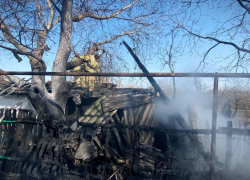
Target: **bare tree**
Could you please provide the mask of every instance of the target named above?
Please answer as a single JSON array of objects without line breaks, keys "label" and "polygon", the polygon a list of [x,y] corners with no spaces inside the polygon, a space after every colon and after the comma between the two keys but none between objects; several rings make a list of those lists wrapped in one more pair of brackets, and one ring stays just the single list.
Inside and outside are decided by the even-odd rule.
[{"label": "bare tree", "polygon": [[[249,66],[250,50],[249,25],[250,1],[244,0],[233,0],[227,1],[205,0],[190,0],[188,1],[183,1],[181,8],[185,13],[181,16],[184,17],[185,15],[185,20],[180,18],[173,20],[176,22],[176,26],[182,29],[184,34],[185,33],[191,36],[188,41],[191,48],[190,51],[195,51],[201,54],[200,46],[206,46],[211,45],[207,49],[202,55],[203,56],[199,66],[203,69],[207,66],[208,59],[209,54],[216,49],[221,49],[222,55],[218,54],[217,57],[220,58],[217,62],[221,61],[226,62],[227,66],[223,65],[224,70],[232,70],[236,71],[240,70],[244,72],[247,71],[247,67]],[[205,18],[205,22],[201,23],[201,19]],[[222,48],[226,53],[228,54],[223,54]]]},{"label": "bare tree", "polygon": [[[45,72],[47,69],[44,59],[44,55],[45,51],[50,51],[50,47],[57,45],[56,55],[53,61],[53,66],[52,70],[55,72],[64,72],[69,69],[73,68],[84,62],[84,60],[80,60],[76,62],[68,62],[72,51],[72,44],[79,53],[94,54],[97,47],[107,45],[114,43],[113,47],[117,47],[117,39],[124,36],[128,36],[135,41],[146,35],[149,29],[156,25],[151,21],[164,11],[159,11],[162,6],[161,2],[144,2],[136,0],[126,1],[119,0],[103,2],[103,1],[64,0],[60,1],[51,0],[19,1],[9,1],[5,0],[0,2],[0,9],[1,13],[0,18],[0,47],[2,50],[12,52],[13,56],[20,62],[23,60],[22,56],[26,56],[29,60],[32,72]],[[29,91],[31,101],[35,109],[44,113],[50,114],[54,116],[55,122],[65,119],[65,108],[69,91],[75,84],[66,81],[66,77],[52,76],[52,88],[50,93],[45,87],[45,76],[32,76],[32,85]],[[109,66],[116,66],[112,61],[108,61]]]},{"label": "bare tree", "polygon": [[[166,32],[167,34],[160,36],[165,36],[167,37],[164,44],[167,44],[163,46],[165,47],[159,46],[157,53],[157,57],[158,55],[160,62],[161,60],[162,68],[166,68],[167,67],[171,73],[175,73],[175,69],[176,63],[182,56],[184,51],[183,40],[183,38],[181,34],[180,36],[179,29],[174,27],[170,27],[170,30]],[[176,84],[174,76],[172,80],[173,90],[173,97],[177,96],[176,95]],[[161,42],[157,43],[160,44],[161,44]]]},{"label": "bare tree", "polygon": [[227,79],[227,82],[224,87],[220,92],[220,100],[222,103],[223,104],[226,102],[230,102],[232,108],[232,112],[231,117],[233,118],[237,115],[238,111],[249,111],[249,88],[249,84],[248,82],[244,82],[244,80],[238,80],[228,81]]}]

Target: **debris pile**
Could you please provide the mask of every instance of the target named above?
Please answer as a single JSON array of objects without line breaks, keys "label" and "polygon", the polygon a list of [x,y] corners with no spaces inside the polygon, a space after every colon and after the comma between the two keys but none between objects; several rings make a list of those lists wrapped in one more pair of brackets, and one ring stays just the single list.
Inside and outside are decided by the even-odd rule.
[{"label": "debris pile", "polygon": [[[68,116],[68,122],[62,124],[54,125],[50,124],[51,120],[49,115],[43,115],[35,113],[30,110],[1,109],[0,114],[4,119],[0,125],[1,138],[0,145],[0,166],[1,172],[8,173],[26,174],[32,176],[43,177],[45,172],[52,174],[59,174],[66,173],[80,178],[101,179],[145,178],[162,177],[162,176],[183,178],[187,178],[187,170],[175,167],[174,163],[178,156],[172,157],[174,152],[171,147],[176,148],[174,144],[169,145],[168,149],[164,151],[155,147],[157,134],[162,133],[166,135],[167,131],[163,131],[156,128],[158,123],[158,118],[155,112],[155,104],[158,98],[155,93],[149,90],[141,89],[127,89],[121,90],[115,88],[113,91],[106,90],[108,93],[98,98],[96,94],[94,97],[89,97],[89,100],[94,99],[94,102],[86,108],[82,115],[79,110]],[[84,103],[86,96],[78,90],[77,93],[80,94],[81,102]],[[172,141],[174,136],[167,135],[168,143]],[[75,106],[85,106],[82,104]]]}]

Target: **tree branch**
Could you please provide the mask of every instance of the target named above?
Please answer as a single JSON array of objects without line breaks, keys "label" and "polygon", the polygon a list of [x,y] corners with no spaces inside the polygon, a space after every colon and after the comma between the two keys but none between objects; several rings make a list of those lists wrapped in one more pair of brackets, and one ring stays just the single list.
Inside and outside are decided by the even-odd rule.
[{"label": "tree branch", "polygon": [[[88,54],[89,55],[93,55],[98,47],[99,46],[110,43],[120,37],[125,35],[129,35],[135,33],[137,30],[134,31],[121,33],[121,34],[114,36],[111,38],[105,41],[104,41],[97,43],[93,43],[92,47],[89,49]],[[66,70],[70,70],[78,66],[79,66],[85,62],[89,62],[79,58],[75,61],[71,62],[67,62]]]},{"label": "tree branch", "polygon": [[38,18],[40,22],[45,29],[47,28],[44,21],[42,19],[41,14],[42,14],[41,10],[41,6],[38,2],[37,0],[34,2],[36,3],[36,7]]},{"label": "tree branch", "polygon": [[58,7],[54,1],[55,0],[50,0],[50,1],[61,16],[62,12]]},{"label": "tree branch", "polygon": [[136,29],[135,31],[127,32],[122,33],[113,37],[108,40],[101,42],[95,44],[98,46],[100,46],[104,44],[110,43],[120,37],[126,35],[134,34],[134,33],[138,31]]},{"label": "tree branch", "polygon": [[50,9],[50,17],[48,21],[47,26],[46,25],[47,30],[50,30],[53,26],[54,15],[54,11],[52,7],[52,3],[51,5],[50,0],[47,0],[47,4],[49,9]]},{"label": "tree branch", "polygon": [[236,44],[232,42],[224,41],[208,36],[202,36],[194,33],[188,30],[184,27],[182,25],[181,29],[182,28],[188,32],[190,34],[202,39],[207,39],[215,41],[220,44],[223,44],[232,46],[239,51],[246,52],[246,53],[250,53],[250,50],[248,49],[242,48],[237,45]]},{"label": "tree branch", "polygon": [[89,49],[87,54],[90,55],[95,55],[93,54],[97,51],[96,50],[98,47],[99,46],[110,43],[120,37],[126,35],[134,34],[134,33],[138,31],[136,29],[135,31],[127,32],[122,33],[118,35],[116,35],[105,41],[100,42],[96,43],[93,43],[92,47]]},{"label": "tree branch", "polygon": [[105,16],[99,16],[92,14],[94,13],[85,12],[79,15],[74,16],[73,19],[74,22],[78,22],[87,17],[95,19],[102,20],[113,18],[120,14],[120,13],[134,5],[138,0],[135,0],[135,1],[128,5],[122,8],[118,11],[112,14],[113,15]]},{"label": "tree branch", "polygon": [[202,60],[199,64],[198,69],[197,67],[197,71],[200,67],[203,62],[203,66],[202,71],[204,70],[205,66],[205,60],[210,51],[220,44],[221,43],[216,43],[215,45],[211,47],[206,51]]},{"label": "tree branch", "polygon": [[43,60],[37,57],[37,56],[30,52],[23,52],[19,50],[11,48],[1,45],[0,46],[0,47],[4,49],[9,50],[13,53],[18,53],[16,54],[23,55],[30,56],[38,60],[43,62]]},{"label": "tree branch", "polygon": [[67,65],[66,70],[70,70],[78,66],[79,66],[85,62],[89,62],[83,59],[79,58],[77,60],[69,62],[67,62]]},{"label": "tree branch", "polygon": [[9,42],[14,45],[17,49],[23,52],[28,52],[28,50],[23,46],[16,41],[10,31],[8,27],[4,22],[2,18],[0,16],[0,29],[3,33],[5,37],[8,41]]},{"label": "tree branch", "polygon": [[241,0],[237,0],[241,7],[245,9],[245,11],[246,9],[249,14],[250,14],[250,8],[243,4]]},{"label": "tree branch", "polygon": [[52,25],[53,28],[59,21],[60,15],[58,16],[57,17],[53,24]]}]

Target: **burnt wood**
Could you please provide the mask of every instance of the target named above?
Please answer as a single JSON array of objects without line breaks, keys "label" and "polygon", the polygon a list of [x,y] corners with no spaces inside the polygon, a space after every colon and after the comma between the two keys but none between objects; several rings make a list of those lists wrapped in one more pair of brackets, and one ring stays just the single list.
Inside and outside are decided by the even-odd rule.
[{"label": "burnt wood", "polygon": [[103,100],[102,99],[101,105],[102,103],[102,108],[103,112],[108,112],[114,110],[121,109],[129,107],[136,106],[148,103],[153,101],[155,96],[150,94],[123,94],[125,95],[111,96],[109,97]]}]

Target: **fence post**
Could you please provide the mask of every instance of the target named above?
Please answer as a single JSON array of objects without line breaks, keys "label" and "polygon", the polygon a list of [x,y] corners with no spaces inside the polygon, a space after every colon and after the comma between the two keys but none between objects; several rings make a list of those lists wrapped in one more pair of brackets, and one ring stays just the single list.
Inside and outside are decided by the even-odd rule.
[{"label": "fence post", "polygon": [[227,126],[228,130],[226,144],[227,142],[227,148],[225,158],[225,169],[230,171],[230,166],[232,154],[232,121],[227,121]]},{"label": "fence post", "polygon": [[140,137],[137,127],[137,125],[134,125],[134,142],[135,140],[134,145],[134,166],[133,168],[137,175],[139,175],[139,158],[140,154],[139,149],[139,135]]},{"label": "fence post", "polygon": [[214,180],[215,168],[215,156],[216,140],[216,131],[217,119],[217,115],[218,99],[218,77],[215,77],[214,79],[214,83],[213,100],[213,109],[212,122],[212,126],[211,143],[211,157],[210,174],[210,179],[213,180]]}]

